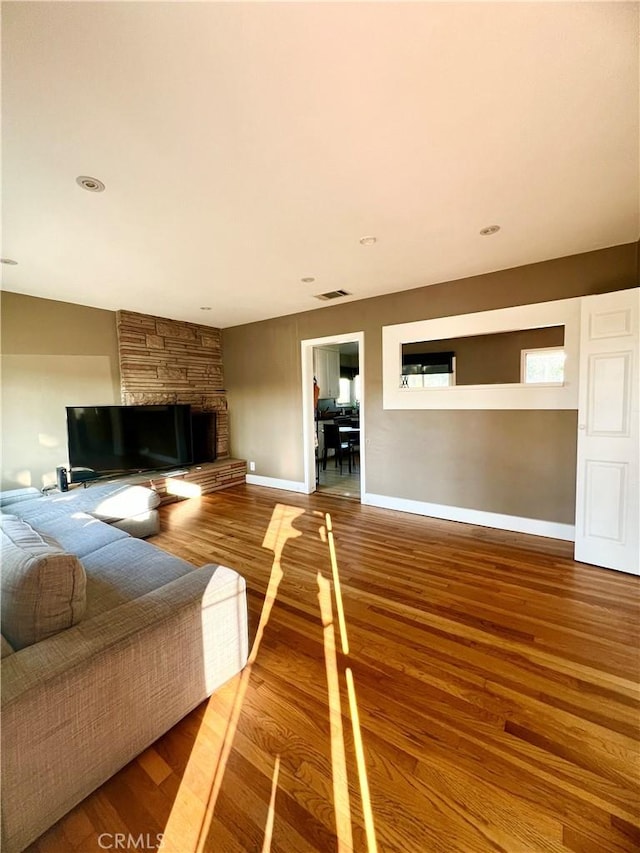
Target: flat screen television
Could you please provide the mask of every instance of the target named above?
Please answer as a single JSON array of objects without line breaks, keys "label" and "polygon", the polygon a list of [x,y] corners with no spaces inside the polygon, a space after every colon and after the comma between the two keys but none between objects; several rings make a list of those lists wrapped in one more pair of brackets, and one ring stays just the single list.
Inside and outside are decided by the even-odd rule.
[{"label": "flat screen television", "polygon": [[194,463],[193,452],[190,405],[185,404],[153,405],[66,407],[71,483],[110,475],[170,468]]}]

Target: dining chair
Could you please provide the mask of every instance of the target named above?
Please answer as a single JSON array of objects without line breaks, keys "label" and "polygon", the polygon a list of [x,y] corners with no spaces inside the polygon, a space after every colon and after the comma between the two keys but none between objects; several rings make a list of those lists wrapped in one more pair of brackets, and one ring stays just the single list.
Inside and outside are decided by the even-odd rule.
[{"label": "dining chair", "polygon": [[349,465],[349,470],[351,473],[351,464],[350,445],[347,438],[342,438],[339,431],[339,426],[336,424],[324,424],[324,441],[323,464],[323,470],[326,470],[328,450],[335,450],[336,467],[340,465],[340,473],[342,473],[343,457],[346,455]]},{"label": "dining chair", "polygon": [[[359,428],[354,427],[354,431],[348,434],[350,461],[352,462],[354,470],[358,470],[360,458],[360,433]],[[356,463],[356,457],[357,459],[357,466]],[[350,465],[350,471],[352,470]]]}]

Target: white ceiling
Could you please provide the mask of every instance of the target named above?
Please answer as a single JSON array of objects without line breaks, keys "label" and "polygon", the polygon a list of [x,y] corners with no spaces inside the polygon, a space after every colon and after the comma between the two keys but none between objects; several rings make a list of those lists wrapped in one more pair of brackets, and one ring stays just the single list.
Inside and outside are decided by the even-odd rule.
[{"label": "white ceiling", "polygon": [[[3,3],[3,255],[20,263],[2,268],[6,290],[111,309],[123,308],[223,327],[325,306],[312,295],[342,287],[358,299],[633,241],[639,237],[638,3],[108,3]],[[106,192],[92,195],[75,185],[77,175],[95,176],[106,183]],[[499,234],[481,238],[480,227],[501,224]],[[364,234],[378,237],[375,246],[360,246]]]}]

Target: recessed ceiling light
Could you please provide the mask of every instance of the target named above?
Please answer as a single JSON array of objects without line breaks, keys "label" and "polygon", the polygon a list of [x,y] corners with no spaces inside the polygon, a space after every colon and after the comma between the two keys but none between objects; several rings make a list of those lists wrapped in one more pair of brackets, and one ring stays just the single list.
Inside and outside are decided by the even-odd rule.
[{"label": "recessed ceiling light", "polygon": [[212,307],[208,306],[204,306],[200,307],[201,312],[202,311],[208,311],[212,310]]},{"label": "recessed ceiling light", "polygon": [[0,263],[7,265],[17,265],[18,263],[17,261],[9,258],[0,258]]},{"label": "recessed ceiling light", "polygon": [[377,238],[374,236],[365,236],[361,237],[359,241],[361,245],[366,246],[372,245],[377,242]]},{"label": "recessed ceiling light", "polygon": [[481,229],[479,233],[482,236],[488,236],[492,235],[496,233],[500,230],[500,225],[491,225]]},{"label": "recessed ceiling light", "polygon": [[96,178],[88,176],[78,176],[76,179],[76,183],[85,190],[92,192],[103,192],[105,189],[105,185],[103,182]]},{"label": "recessed ceiling light", "polygon": [[301,282],[306,283],[313,283],[315,280],[315,278],[310,276],[306,277],[301,278]]}]

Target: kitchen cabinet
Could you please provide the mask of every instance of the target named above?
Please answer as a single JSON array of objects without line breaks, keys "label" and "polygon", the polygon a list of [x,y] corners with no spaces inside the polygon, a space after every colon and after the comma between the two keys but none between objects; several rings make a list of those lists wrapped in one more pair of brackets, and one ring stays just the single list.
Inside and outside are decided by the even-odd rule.
[{"label": "kitchen cabinet", "polygon": [[340,354],[338,348],[328,347],[317,347],[313,349],[314,367],[314,372],[320,391],[319,397],[323,398],[339,398],[340,362]]}]

